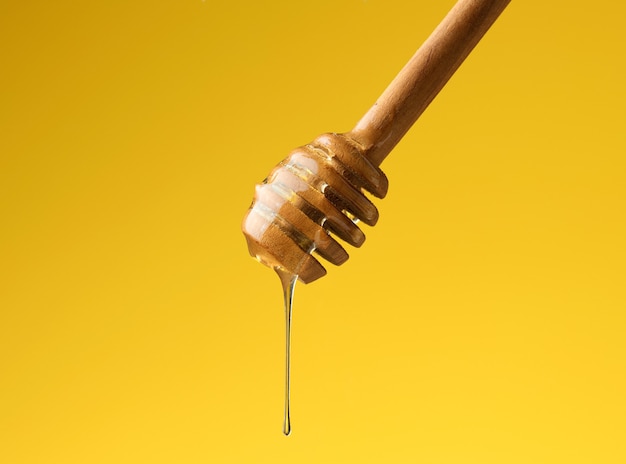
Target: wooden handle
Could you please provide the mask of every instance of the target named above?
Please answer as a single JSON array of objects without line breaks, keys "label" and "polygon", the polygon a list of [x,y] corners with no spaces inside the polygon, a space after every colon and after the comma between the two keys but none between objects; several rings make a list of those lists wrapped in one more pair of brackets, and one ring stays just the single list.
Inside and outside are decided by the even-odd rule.
[{"label": "wooden handle", "polygon": [[367,158],[374,164],[379,165],[410,128],[438,93],[511,0],[460,0],[452,9],[396,77],[373,106],[347,135],[363,147]]}]

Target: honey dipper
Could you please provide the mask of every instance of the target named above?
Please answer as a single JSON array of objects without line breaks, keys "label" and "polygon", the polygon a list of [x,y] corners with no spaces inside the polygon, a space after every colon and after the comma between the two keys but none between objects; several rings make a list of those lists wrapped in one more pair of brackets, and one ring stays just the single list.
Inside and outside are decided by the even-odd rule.
[{"label": "honey dipper", "polygon": [[366,237],[356,224],[357,220],[373,227],[378,219],[378,210],[364,194],[363,189],[378,198],[383,198],[387,192],[388,180],[378,166],[415,122],[511,0],[459,0],[452,9],[354,128],[346,133],[329,133],[321,135],[310,143],[296,149],[272,171],[264,182],[256,187],[254,200],[244,219],[242,227],[251,255],[263,263],[287,275],[297,276],[299,280],[309,283],[325,275],[326,271],[312,252],[336,265],[344,263],[349,255],[331,234],[356,247],[361,246]]}]

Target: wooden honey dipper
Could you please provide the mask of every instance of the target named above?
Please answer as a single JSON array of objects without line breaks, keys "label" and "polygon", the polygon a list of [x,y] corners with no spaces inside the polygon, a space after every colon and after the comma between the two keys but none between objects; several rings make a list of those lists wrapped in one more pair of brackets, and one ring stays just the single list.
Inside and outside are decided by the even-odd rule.
[{"label": "wooden honey dipper", "polygon": [[348,253],[329,233],[358,248],[364,242],[365,236],[355,223],[357,219],[372,227],[378,220],[378,210],[364,194],[364,190],[379,198],[384,198],[389,184],[379,165],[415,122],[511,0],[459,0],[448,14],[391,83],[376,102],[351,131],[342,134],[334,133],[323,134],[308,144],[296,149],[272,171],[264,182],[257,186],[254,200],[244,219],[242,227],[251,255],[270,267],[308,283],[326,275],[326,270],[311,253],[315,253],[337,266],[348,260]]}]

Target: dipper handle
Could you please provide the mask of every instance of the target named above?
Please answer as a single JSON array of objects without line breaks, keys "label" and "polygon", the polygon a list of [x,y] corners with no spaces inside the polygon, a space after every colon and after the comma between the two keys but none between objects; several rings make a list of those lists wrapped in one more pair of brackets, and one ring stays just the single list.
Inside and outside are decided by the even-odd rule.
[{"label": "dipper handle", "polygon": [[511,0],[459,0],[383,93],[374,105],[346,136],[354,140],[363,147],[365,155],[373,164],[379,165],[415,122],[509,3]]}]

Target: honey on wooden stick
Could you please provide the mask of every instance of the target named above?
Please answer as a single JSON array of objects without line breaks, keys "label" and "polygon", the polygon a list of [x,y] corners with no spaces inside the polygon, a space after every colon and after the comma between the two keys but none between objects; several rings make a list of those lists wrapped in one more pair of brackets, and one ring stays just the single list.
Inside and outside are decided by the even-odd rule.
[{"label": "honey on wooden stick", "polygon": [[348,254],[335,238],[357,247],[362,245],[366,235],[355,225],[357,221],[372,226],[378,221],[378,210],[364,194],[365,190],[380,199],[387,193],[388,182],[379,165],[419,117],[505,8],[511,0],[459,0],[351,132],[323,134],[310,143],[295,150],[273,170],[264,182],[256,187],[255,198],[244,219],[242,227],[251,255],[278,272],[282,283],[285,302],[286,330],[285,435],[291,432],[289,412],[290,374],[290,334],[294,287],[297,279],[309,283],[325,275],[326,271],[312,253],[338,266],[348,260]]}]

